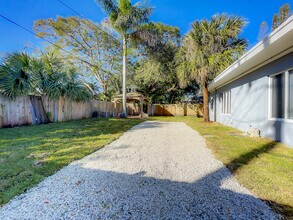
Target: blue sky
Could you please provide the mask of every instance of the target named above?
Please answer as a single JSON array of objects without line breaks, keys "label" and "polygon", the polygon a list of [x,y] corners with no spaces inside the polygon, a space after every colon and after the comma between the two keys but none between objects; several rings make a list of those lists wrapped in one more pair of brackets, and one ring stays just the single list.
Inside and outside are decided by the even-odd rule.
[{"label": "blue sky", "polygon": [[[260,23],[264,20],[271,24],[273,14],[277,12],[280,6],[285,3],[290,3],[293,8],[293,0],[200,0],[183,0],[179,1],[171,0],[149,0],[149,4],[156,8],[151,20],[158,21],[171,25],[178,26],[183,34],[187,32],[192,21],[205,18],[210,18],[213,14],[220,13],[224,13],[241,16],[247,19],[248,23],[242,32],[242,37],[248,39],[250,47],[256,44]],[[5,16],[25,27],[32,30],[33,21],[39,19],[60,16],[66,16],[75,15],[74,13],[62,5],[56,0],[0,0],[0,14]],[[4,20],[0,16],[0,53],[21,50],[27,45],[31,45],[35,48],[42,46],[42,41],[18,27],[11,24]],[[94,21],[100,22],[105,16],[96,4],[94,0],[62,0],[84,16]]]}]

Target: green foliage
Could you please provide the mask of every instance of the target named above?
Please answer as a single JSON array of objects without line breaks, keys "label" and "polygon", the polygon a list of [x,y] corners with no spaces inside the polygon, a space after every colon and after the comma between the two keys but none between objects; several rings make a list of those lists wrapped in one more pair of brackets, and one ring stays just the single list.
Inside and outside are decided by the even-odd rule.
[{"label": "green foliage", "polygon": [[278,27],[285,21],[286,21],[288,17],[292,14],[290,7],[290,5],[291,4],[287,3],[283,5],[279,8],[279,12],[278,14],[274,14],[272,24],[272,30],[274,30]]},{"label": "green foliage", "polygon": [[185,91],[179,88],[176,70],[176,64],[174,59],[179,47],[180,41],[180,32],[178,28],[158,23],[151,22],[141,26],[138,30],[132,37],[133,47],[138,48],[136,52],[139,54],[137,57],[134,70],[133,82],[138,91],[150,97],[153,103],[171,103],[182,102]]},{"label": "green foliage", "polygon": [[146,51],[143,51],[149,55],[153,55],[153,57],[157,59],[161,59],[165,57],[170,58],[167,49],[172,49],[171,52],[177,49],[180,43],[180,31],[178,27],[171,26],[163,24],[159,22],[155,23],[150,21],[149,23],[142,25],[138,28],[137,32],[131,36],[131,40],[135,47],[141,47]]},{"label": "green foliage", "polygon": [[73,100],[80,101],[87,100],[92,96],[89,90],[79,78],[79,75],[76,70],[71,66],[67,66],[61,59],[53,53],[45,53],[39,58],[30,57],[27,53],[21,52],[8,54],[4,57],[0,66],[0,94],[10,98],[14,98],[18,96],[33,95],[47,95],[52,99],[57,99],[60,97],[66,97]]},{"label": "green foliage", "polygon": [[140,26],[144,24],[148,23],[149,18],[153,10],[153,9],[149,7],[143,2],[137,2],[136,4],[132,5],[130,0],[95,0],[101,6],[104,11],[109,17],[108,19],[113,29],[117,31],[120,35],[122,39],[123,47],[122,46],[123,52],[123,58],[122,81],[122,85],[123,101],[122,99],[123,106],[122,110],[124,115],[127,115],[126,103],[127,67],[128,64],[127,59],[128,46],[129,38],[136,33]]},{"label": "green foliage", "polygon": [[51,122],[52,120],[52,112],[46,112],[46,115]]},{"label": "green foliage", "polygon": [[14,52],[16,53],[7,54],[1,62],[0,67],[0,93],[5,96],[10,98],[14,98],[17,96],[25,95],[29,95],[32,91],[35,84],[35,74],[33,68],[32,68],[34,64],[35,60],[31,59],[27,53],[23,52]]},{"label": "green foliage", "polygon": [[176,56],[178,64],[178,76],[182,86],[186,86],[191,81],[195,80],[201,84],[210,82],[213,78],[235,61],[244,51],[247,44],[245,40],[237,38],[246,22],[240,17],[228,16],[222,13],[222,15],[214,15],[210,21],[205,19],[201,21],[195,21],[192,25],[190,32],[185,36],[183,45]]},{"label": "green foliage", "polygon": [[91,98],[91,94],[89,90],[79,78],[79,75],[75,68],[70,65],[68,66],[62,62],[61,58],[57,56],[53,53],[43,53],[39,62],[40,62],[39,69],[39,79],[40,77],[39,83],[40,87],[39,87],[43,94],[49,95],[49,98],[53,99],[57,99],[62,96],[70,99],[78,101],[82,101],[87,100]]},{"label": "green foliage", "polygon": [[279,15],[275,14],[273,16],[272,26],[272,30],[275,30],[279,25],[278,16]]},{"label": "green foliage", "polygon": [[49,98],[53,99],[57,99],[63,95],[63,91],[66,86],[67,73],[64,73],[64,69],[62,65],[61,59],[57,58],[53,53],[44,53],[46,54],[42,54],[41,58],[39,61],[38,69],[39,77],[39,87],[42,94],[50,95],[49,96]]},{"label": "green foliage", "polygon": [[[290,8],[290,4],[288,3],[286,3],[279,8],[279,12],[278,13],[273,15],[272,21],[272,25],[271,30],[275,30],[277,28],[291,16],[292,12]],[[264,39],[268,34],[270,30],[266,21],[263,21],[260,26],[260,28],[258,38],[259,41]]]},{"label": "green foliage", "polygon": [[63,51],[59,51],[60,55],[65,59],[70,61],[81,71],[79,71],[83,78],[87,80],[88,88],[90,83],[96,84],[99,88],[92,88],[94,92],[109,93],[109,91],[119,92],[121,83],[120,70],[122,65],[121,52],[121,43],[113,38],[111,32],[107,28],[107,22],[103,23],[103,25],[94,23],[88,20],[70,16],[66,18],[61,17],[37,20],[34,24],[34,28],[38,36],[45,38],[66,49],[71,53],[66,53]]},{"label": "green foliage", "polygon": [[191,29],[184,39],[183,45],[177,55],[176,58],[178,64],[177,68],[177,72],[181,87],[186,87],[190,82],[195,81],[201,85],[203,97],[203,116],[205,121],[209,121],[209,113],[208,102],[209,98],[208,85],[213,79],[236,60],[244,51],[247,44],[245,40],[237,38],[245,23],[244,18],[222,14],[213,16],[210,21],[205,19],[201,21],[195,21],[192,25]]},{"label": "green foliage", "polygon": [[109,20],[112,26],[121,36],[125,37],[130,35],[136,32],[137,28],[142,24],[147,23],[150,16],[153,10],[152,8],[147,6],[144,2],[137,2],[136,4],[132,5],[130,0],[119,0],[115,1],[111,0],[95,0],[101,6],[105,13],[109,16]]}]

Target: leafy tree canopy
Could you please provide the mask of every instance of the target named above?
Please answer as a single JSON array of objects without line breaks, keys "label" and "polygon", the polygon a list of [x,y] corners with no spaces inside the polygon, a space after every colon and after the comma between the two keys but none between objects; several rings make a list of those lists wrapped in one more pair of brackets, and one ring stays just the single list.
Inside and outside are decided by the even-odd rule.
[{"label": "leafy tree canopy", "polygon": [[34,28],[38,36],[45,38],[56,43],[56,44],[70,52],[69,54],[61,50],[62,56],[74,63],[79,68],[82,75],[91,83],[94,81],[98,82],[101,92],[105,94],[106,97],[110,96],[120,91],[121,79],[119,72],[122,65],[121,52],[121,47],[120,42],[115,39],[104,25],[96,24],[86,19],[82,19],[77,17],[58,17],[55,19],[52,18],[35,21]]},{"label": "leafy tree canopy", "polygon": [[152,102],[157,103],[168,103],[183,102],[185,91],[179,88],[178,80],[176,72],[176,64],[174,59],[180,44],[180,32],[178,28],[158,23],[151,22],[140,27],[137,34],[133,35],[132,38],[133,45],[137,50],[138,55],[135,64],[133,80],[136,90],[150,97]]}]

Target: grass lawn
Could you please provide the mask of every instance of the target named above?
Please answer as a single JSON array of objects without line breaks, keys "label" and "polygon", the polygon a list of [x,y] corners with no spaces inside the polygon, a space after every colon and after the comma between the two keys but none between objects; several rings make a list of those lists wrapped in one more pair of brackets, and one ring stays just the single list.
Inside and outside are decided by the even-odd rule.
[{"label": "grass lawn", "polygon": [[[11,198],[24,192],[41,181],[46,177],[53,174],[64,166],[75,160],[79,159],[97,150],[116,139],[133,126],[144,121],[140,119],[87,119],[85,120],[75,121],[36,126],[30,126],[7,129],[0,129],[0,205],[7,203]],[[148,120],[154,120],[178,122],[184,122],[189,126],[197,131],[206,138],[207,144],[217,158],[223,162],[235,175],[238,180],[246,187],[256,195],[271,205],[277,212],[282,213],[284,217],[293,217],[293,150],[282,144],[266,139],[245,137],[239,130],[216,123],[203,123],[201,119],[190,117],[152,117]]]},{"label": "grass lawn", "polygon": [[258,138],[252,138],[243,136],[241,131],[230,127],[224,126],[218,123],[203,123],[201,119],[190,117],[153,117],[149,120],[154,120],[178,122],[184,122],[189,126],[200,133],[206,139],[207,145],[212,151],[216,158],[223,162],[234,174],[240,183],[260,198],[270,204],[277,212],[282,213],[285,218],[293,217],[293,150],[280,143],[268,139]]},{"label": "grass lawn", "polygon": [[116,139],[133,126],[143,122],[139,119],[87,119],[83,120],[35,126],[30,126],[4,129],[0,129],[0,206],[8,202],[11,198],[24,192],[41,181],[46,177],[53,174],[64,166],[75,160],[79,159],[97,150]]}]

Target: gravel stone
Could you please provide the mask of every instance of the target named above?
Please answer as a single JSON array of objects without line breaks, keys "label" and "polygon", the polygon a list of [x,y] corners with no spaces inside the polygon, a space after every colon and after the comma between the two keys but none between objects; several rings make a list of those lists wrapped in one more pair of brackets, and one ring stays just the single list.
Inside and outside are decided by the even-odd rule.
[{"label": "gravel stone", "polygon": [[145,122],[132,128],[117,140],[98,151],[65,167],[27,192],[13,199],[0,209],[1,220],[12,219],[267,219],[276,219],[280,218],[266,204],[254,196],[237,182],[233,176],[212,154],[206,146],[204,138],[195,131],[183,123]]}]

